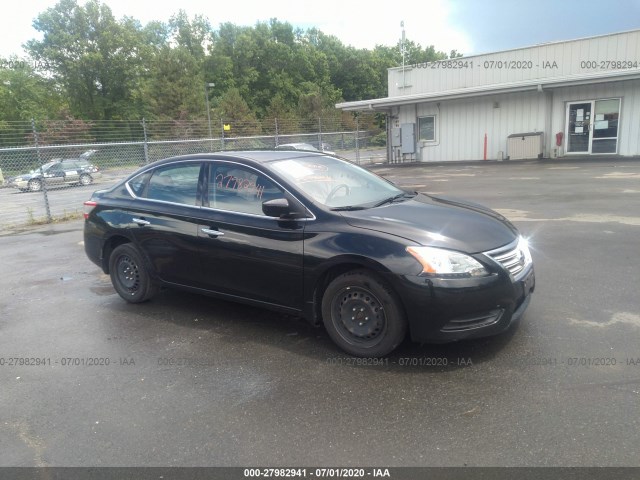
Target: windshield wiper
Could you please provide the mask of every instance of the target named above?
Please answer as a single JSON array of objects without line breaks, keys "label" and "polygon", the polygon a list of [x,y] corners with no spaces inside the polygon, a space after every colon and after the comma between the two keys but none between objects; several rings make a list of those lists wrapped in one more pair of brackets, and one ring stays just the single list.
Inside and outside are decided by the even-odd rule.
[{"label": "windshield wiper", "polygon": [[412,198],[417,194],[413,193],[403,192],[401,193],[387,198],[375,204],[373,208],[381,206],[388,203],[393,203],[393,202],[402,198]]},{"label": "windshield wiper", "polygon": [[348,206],[343,206],[331,208],[331,211],[349,211],[362,210],[368,207],[361,206],[357,206],[347,205]]}]

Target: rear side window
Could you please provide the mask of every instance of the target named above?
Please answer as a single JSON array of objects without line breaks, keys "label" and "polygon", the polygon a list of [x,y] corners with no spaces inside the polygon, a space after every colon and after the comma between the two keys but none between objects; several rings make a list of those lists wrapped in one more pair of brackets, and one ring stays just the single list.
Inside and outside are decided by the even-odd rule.
[{"label": "rear side window", "polygon": [[150,177],[152,173],[148,171],[137,176],[132,179],[128,183],[128,185],[133,192],[137,197],[142,197],[144,193],[144,190]]},{"label": "rear side window", "polygon": [[188,205],[196,205],[197,199],[198,184],[199,180],[201,166],[199,162],[161,167],[151,172],[147,172],[140,175],[128,182],[129,186],[136,196],[153,200],[157,200]]},{"label": "rear side window", "polygon": [[60,164],[64,170],[75,170],[80,169],[83,167],[79,162],[73,161],[64,161]]}]

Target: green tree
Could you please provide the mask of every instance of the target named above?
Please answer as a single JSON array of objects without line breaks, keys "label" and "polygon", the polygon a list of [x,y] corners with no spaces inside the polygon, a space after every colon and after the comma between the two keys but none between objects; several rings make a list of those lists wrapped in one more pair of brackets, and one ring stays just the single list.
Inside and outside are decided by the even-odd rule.
[{"label": "green tree", "polygon": [[26,45],[28,51],[35,60],[48,64],[52,76],[64,90],[73,115],[77,117],[104,120],[128,118],[137,114],[132,108],[136,105],[134,93],[138,85],[144,66],[149,59],[144,58],[145,49],[141,47],[144,36],[139,22],[127,17],[117,22],[108,6],[96,0],[90,0],[83,6],[79,6],[75,0],[61,0],[58,4],[41,13],[34,22],[34,28],[43,34],[42,40],[30,40]]},{"label": "green tree", "polygon": [[168,24],[170,36],[177,46],[185,48],[193,58],[202,63],[206,54],[206,48],[212,43],[212,30],[209,22],[203,15],[198,15],[190,19],[184,10],[181,10],[170,19]]},{"label": "green tree", "polygon": [[276,121],[278,126],[278,133],[283,134],[295,133],[299,128],[299,118],[296,112],[286,100],[281,93],[276,93],[271,100],[266,112],[265,120],[267,120],[267,126],[270,127],[270,133],[275,133]]},{"label": "green tree", "polygon": [[91,131],[94,124],[83,120],[74,118],[66,112],[63,112],[64,119],[60,120],[45,120],[39,123],[37,127],[38,131],[38,138],[40,143],[49,145],[75,143],[82,142],[91,142],[96,140]]},{"label": "green tree", "polygon": [[237,88],[231,88],[220,98],[214,110],[214,117],[222,119],[225,124],[231,125],[231,135],[236,136],[261,134],[260,125],[255,115],[251,110]]},{"label": "green tree", "polygon": [[[134,118],[196,120],[206,118],[206,95],[219,114],[246,126],[246,130],[256,130],[255,119],[260,118],[277,118],[290,125],[303,120],[313,123],[321,116],[342,117],[333,107],[336,102],[382,97],[387,95],[387,69],[402,64],[400,45],[358,49],[344,45],[336,36],[326,35],[316,28],[303,30],[274,18],[251,27],[224,23],[214,30],[202,14],[191,18],[181,9],[165,23],[156,21],[143,26],[133,18],[116,19],[107,5],[95,0],[79,5],[77,0],[60,0],[58,4],[41,13],[34,22],[35,28],[42,33],[42,39],[29,41],[26,46],[33,59],[48,68],[48,74],[31,79],[8,79],[0,87],[0,102],[8,113],[0,113],[0,118],[24,118],[28,111],[37,116],[59,116],[66,106],[71,117],[95,120],[114,120]],[[446,54],[408,40],[404,44],[406,64],[429,62],[446,58]],[[16,98],[9,98],[8,85],[12,85],[12,96],[19,85],[25,85],[25,91]],[[216,87],[204,89],[211,82]],[[453,49],[451,57],[460,55]]]},{"label": "green tree", "polygon": [[151,62],[151,74],[147,84],[146,98],[152,117],[157,118],[201,118],[206,117],[205,86],[201,64],[186,47],[179,46],[172,48],[165,45],[154,57]]},{"label": "green tree", "polygon": [[40,75],[29,61],[12,58],[6,61],[0,61],[0,65],[10,65],[12,68],[0,68],[0,120],[13,122],[28,121],[32,119],[57,118],[65,107],[65,104],[53,81]]}]

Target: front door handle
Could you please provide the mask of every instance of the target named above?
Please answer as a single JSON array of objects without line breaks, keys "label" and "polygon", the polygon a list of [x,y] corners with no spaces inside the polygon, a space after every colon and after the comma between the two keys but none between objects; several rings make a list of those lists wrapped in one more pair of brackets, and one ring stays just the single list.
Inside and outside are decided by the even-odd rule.
[{"label": "front door handle", "polygon": [[225,234],[221,231],[215,230],[204,228],[202,228],[201,231],[206,234],[209,235],[217,237],[222,236]]},{"label": "front door handle", "polygon": [[150,222],[146,220],[139,218],[133,218],[132,221],[137,224],[141,226],[145,226],[150,225]]}]

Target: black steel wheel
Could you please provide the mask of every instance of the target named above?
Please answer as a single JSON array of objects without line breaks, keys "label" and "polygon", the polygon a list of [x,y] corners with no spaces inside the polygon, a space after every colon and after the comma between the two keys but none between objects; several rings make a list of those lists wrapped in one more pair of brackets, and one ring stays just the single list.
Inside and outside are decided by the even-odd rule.
[{"label": "black steel wheel", "polygon": [[143,302],[151,298],[157,291],[157,287],[152,283],[149,275],[143,263],[142,258],[137,249],[131,244],[124,244],[115,248],[112,253],[109,260],[111,281],[118,294],[126,301],[132,303],[138,303]]},{"label": "black steel wheel", "polygon": [[370,357],[378,357],[386,355],[395,349],[405,337],[407,329],[406,315],[395,292],[373,272],[362,270],[346,272],[334,279],[325,290],[322,301],[322,316],[325,327],[334,342],[345,351],[355,356]]}]

